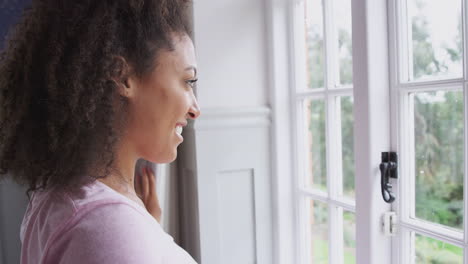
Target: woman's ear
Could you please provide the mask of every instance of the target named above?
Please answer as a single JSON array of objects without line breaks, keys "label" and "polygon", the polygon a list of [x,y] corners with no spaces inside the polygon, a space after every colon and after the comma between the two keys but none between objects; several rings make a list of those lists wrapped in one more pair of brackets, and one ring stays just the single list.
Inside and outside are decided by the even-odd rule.
[{"label": "woman's ear", "polygon": [[120,56],[114,56],[112,64],[113,66],[112,73],[110,79],[115,83],[117,88],[120,95],[124,97],[132,97],[135,92],[136,84],[134,78],[133,71],[130,65],[124,57]]}]

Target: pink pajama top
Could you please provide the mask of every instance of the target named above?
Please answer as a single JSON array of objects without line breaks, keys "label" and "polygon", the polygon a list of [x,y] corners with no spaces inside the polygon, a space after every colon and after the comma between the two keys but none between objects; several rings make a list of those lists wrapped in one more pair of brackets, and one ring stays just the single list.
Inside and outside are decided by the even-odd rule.
[{"label": "pink pajama top", "polygon": [[64,192],[44,191],[35,192],[23,219],[20,236],[22,242],[21,263],[26,264],[46,263],[65,264],[84,263],[91,264],[95,263],[104,264],[130,263],[143,264],[196,264],[193,258],[174,242],[173,238],[164,231],[159,224],[142,206],[117,192],[98,180],[91,184],[82,187],[82,194],[73,194]]}]

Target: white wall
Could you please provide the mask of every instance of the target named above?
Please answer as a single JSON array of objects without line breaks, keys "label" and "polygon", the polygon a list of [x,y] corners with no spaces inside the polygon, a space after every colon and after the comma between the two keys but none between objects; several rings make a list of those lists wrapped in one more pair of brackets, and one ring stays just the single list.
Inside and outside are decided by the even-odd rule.
[{"label": "white wall", "polygon": [[249,106],[266,106],[268,102],[267,97],[266,56],[267,52],[266,48],[265,11],[263,0],[224,0],[220,1],[202,0],[194,0],[194,39],[199,69],[198,98],[202,109],[221,107],[225,108]]}]

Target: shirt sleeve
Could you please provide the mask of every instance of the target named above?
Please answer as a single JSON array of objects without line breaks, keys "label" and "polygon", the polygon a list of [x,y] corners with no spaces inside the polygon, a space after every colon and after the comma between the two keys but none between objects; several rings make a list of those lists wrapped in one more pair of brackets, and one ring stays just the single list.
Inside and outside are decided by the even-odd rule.
[{"label": "shirt sleeve", "polygon": [[165,263],[163,255],[164,247],[168,242],[163,235],[157,232],[157,228],[153,226],[158,223],[152,223],[144,216],[130,205],[117,203],[101,205],[84,214],[73,224],[68,228],[64,228],[63,233],[58,235],[55,242],[50,247],[45,263],[63,263],[71,264],[78,263],[115,264],[122,263],[161,264]]}]

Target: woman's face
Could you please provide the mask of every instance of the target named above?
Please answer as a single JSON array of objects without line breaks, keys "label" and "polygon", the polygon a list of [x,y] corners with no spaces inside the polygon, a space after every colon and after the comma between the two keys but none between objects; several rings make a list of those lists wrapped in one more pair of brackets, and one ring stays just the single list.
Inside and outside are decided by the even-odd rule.
[{"label": "woman's face", "polygon": [[131,90],[128,134],[138,156],[155,163],[165,163],[172,162],[177,157],[177,147],[183,140],[180,129],[187,124],[187,118],[196,119],[200,114],[199,107],[193,91],[194,80],[196,80],[196,61],[193,43],[187,35],[174,35],[175,51],[162,50],[157,57],[157,66],[150,75],[132,83],[134,89]]}]

